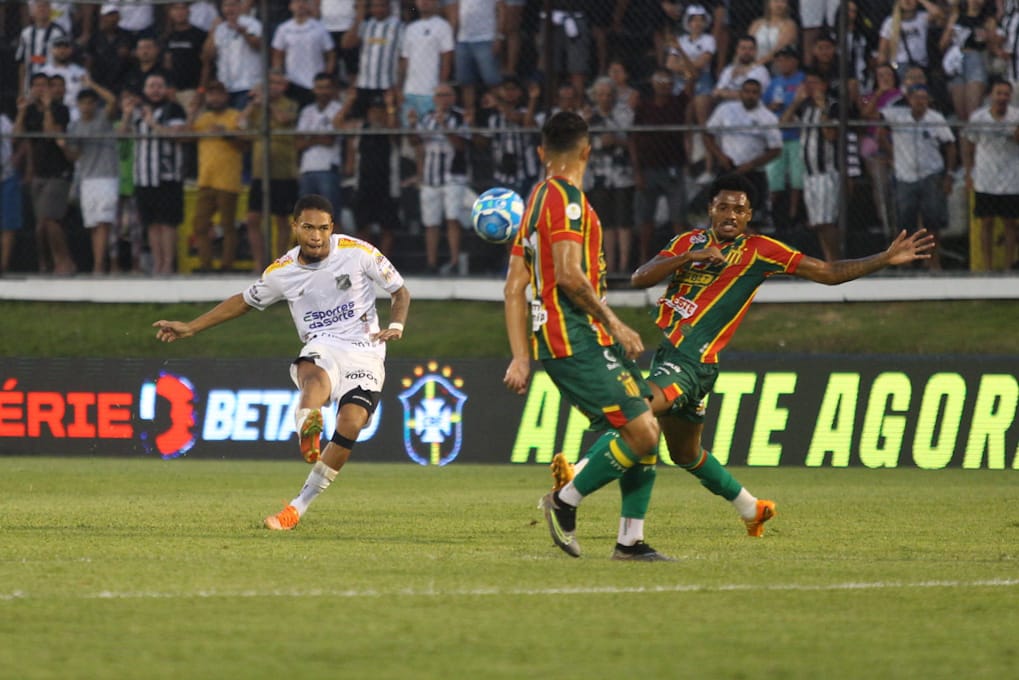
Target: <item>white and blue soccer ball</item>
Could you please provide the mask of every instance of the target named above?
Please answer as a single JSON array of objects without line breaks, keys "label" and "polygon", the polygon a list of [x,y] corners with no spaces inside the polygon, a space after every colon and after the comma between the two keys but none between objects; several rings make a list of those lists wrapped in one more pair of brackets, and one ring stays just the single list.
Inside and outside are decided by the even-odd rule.
[{"label": "white and blue soccer ball", "polygon": [[483,192],[473,203],[471,218],[474,230],[482,239],[491,243],[502,244],[512,241],[519,230],[525,209],[525,205],[521,196],[511,189],[496,187]]}]

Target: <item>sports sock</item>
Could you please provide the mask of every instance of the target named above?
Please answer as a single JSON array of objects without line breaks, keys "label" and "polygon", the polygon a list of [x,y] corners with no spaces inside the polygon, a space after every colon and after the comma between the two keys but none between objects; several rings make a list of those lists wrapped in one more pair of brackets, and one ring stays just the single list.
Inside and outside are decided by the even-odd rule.
[{"label": "sports sock", "polygon": [[624,546],[631,546],[644,539],[643,533],[644,519],[621,517],[617,539],[617,543]]},{"label": "sports sock", "polygon": [[649,505],[656,478],[656,467],[652,464],[638,464],[627,470],[619,480],[622,505],[621,510],[621,518],[644,519]]},{"label": "sports sock", "polygon": [[592,445],[585,457],[589,461],[574,478],[571,484],[581,496],[587,496],[612,481],[619,478],[642,458],[634,453],[616,430],[605,433]]},{"label": "sports sock", "polygon": [[755,519],[757,512],[757,498],[748,492],[745,488],[741,488],[736,498],[731,501],[733,505],[741,517],[745,519]]},{"label": "sports sock", "polygon": [[295,411],[295,430],[299,435],[304,422],[313,409],[303,408],[305,409],[299,409]]},{"label": "sports sock", "polygon": [[320,460],[315,464],[298,496],[291,501],[290,505],[294,506],[299,515],[303,516],[311,502],[333,482],[339,472],[329,467]]},{"label": "sports sock", "polygon": [[742,486],[716,458],[706,449],[702,449],[700,458],[692,464],[681,466],[699,479],[702,485],[714,494],[719,495],[732,502],[740,492]]}]

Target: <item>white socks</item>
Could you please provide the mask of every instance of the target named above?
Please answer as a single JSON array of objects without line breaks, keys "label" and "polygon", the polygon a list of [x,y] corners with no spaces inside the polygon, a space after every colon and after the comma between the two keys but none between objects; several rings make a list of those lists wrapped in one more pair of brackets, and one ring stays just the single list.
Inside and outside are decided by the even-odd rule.
[{"label": "white socks", "polygon": [[289,503],[297,510],[299,515],[303,515],[312,501],[331,484],[338,474],[338,470],[334,470],[321,461],[316,462],[299,495]]},{"label": "white socks", "polygon": [[309,414],[314,410],[312,409],[305,408],[303,409],[297,409],[295,412],[295,431],[299,434],[304,423]]},{"label": "white socks", "polygon": [[566,486],[559,490],[559,498],[564,502],[575,507],[579,505],[583,497],[575,487],[571,480]]},{"label": "white socks", "polygon": [[631,546],[644,539],[644,519],[638,519],[621,517],[619,527],[617,542],[624,546]]},{"label": "white socks", "polygon": [[745,488],[742,488],[736,498],[731,501],[736,510],[743,519],[755,519],[757,510],[756,505],[758,499],[749,493]]}]

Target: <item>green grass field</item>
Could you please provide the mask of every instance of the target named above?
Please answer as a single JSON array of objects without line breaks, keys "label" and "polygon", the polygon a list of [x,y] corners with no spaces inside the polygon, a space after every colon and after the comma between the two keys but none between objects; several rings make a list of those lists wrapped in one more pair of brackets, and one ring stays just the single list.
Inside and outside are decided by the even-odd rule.
[{"label": "green grass field", "polygon": [[754,493],[777,500],[779,513],[762,539],[747,538],[731,507],[677,469],[661,469],[648,524],[648,541],[681,559],[678,563],[630,564],[608,560],[617,526],[618,492],[605,488],[582,505],[579,532],[586,555],[574,561],[553,547],[535,502],[549,483],[548,470],[537,466],[453,466],[446,468],[352,463],[292,533],[261,530],[260,520],[294,495],[307,473],[305,464],[0,457],[0,676],[7,678],[629,678],[1007,678],[1019,668],[1019,531],[1014,474],[977,471],[738,469],[734,472]]}]

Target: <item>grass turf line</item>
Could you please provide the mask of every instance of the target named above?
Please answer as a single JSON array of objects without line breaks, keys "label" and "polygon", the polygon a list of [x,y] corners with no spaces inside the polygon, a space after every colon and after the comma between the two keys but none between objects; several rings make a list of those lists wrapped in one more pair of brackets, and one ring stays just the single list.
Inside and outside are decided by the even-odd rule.
[{"label": "grass turf line", "polygon": [[574,561],[553,548],[535,502],[550,482],[546,468],[535,466],[453,466],[446,468],[352,463],[292,533],[261,530],[259,521],[294,495],[309,468],[297,463],[33,458],[0,458],[0,669],[16,678],[343,677],[358,678],[569,677],[1006,677],[1014,670],[1019,522],[1014,510],[1014,481],[1007,471],[736,469],[737,475],[754,493],[777,500],[780,512],[760,541],[746,537],[729,504],[711,495],[680,469],[661,469],[647,525],[648,542],[682,560],[674,564],[621,564],[608,560],[617,527],[618,494],[610,488],[590,497],[581,508],[579,534],[586,556]]}]

